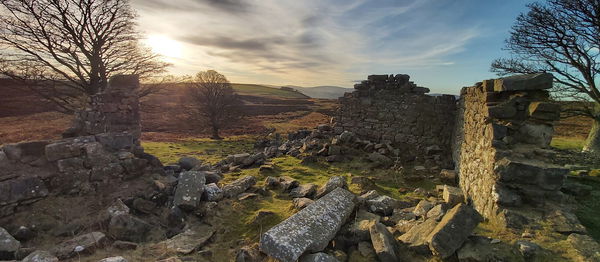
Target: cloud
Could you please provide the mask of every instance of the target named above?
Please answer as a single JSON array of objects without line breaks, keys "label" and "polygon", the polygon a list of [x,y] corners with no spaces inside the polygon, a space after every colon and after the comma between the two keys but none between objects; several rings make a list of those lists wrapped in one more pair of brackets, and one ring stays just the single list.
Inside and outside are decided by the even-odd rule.
[{"label": "cloud", "polygon": [[[178,71],[198,71],[206,68],[191,68],[191,65],[236,72],[239,81],[251,81],[266,83],[321,85],[326,84],[351,85],[351,80],[363,78],[366,74],[373,73],[374,68],[388,68],[395,71],[404,68],[433,67],[451,64],[450,56],[464,51],[466,46],[478,35],[479,28],[474,25],[466,25],[456,20],[460,18],[460,6],[443,6],[445,1],[427,0],[307,0],[300,1],[266,0],[133,0],[133,5],[140,13],[140,26],[146,33],[167,35],[185,44],[187,57],[185,62],[175,66]],[[440,12],[453,13],[456,17],[440,14]],[[236,76],[230,76],[237,82]]]}]

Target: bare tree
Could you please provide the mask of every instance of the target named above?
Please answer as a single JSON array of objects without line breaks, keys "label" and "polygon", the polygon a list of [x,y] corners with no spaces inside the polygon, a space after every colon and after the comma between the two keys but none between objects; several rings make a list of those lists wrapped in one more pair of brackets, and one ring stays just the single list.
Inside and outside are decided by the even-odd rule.
[{"label": "bare tree", "polygon": [[593,125],[583,150],[600,154],[600,94],[598,78],[600,71],[600,0],[550,0],[544,3],[536,2],[528,5],[528,12],[519,15],[510,33],[510,37],[506,41],[506,49],[512,53],[512,58],[495,60],[492,64],[492,70],[501,74],[528,73],[546,72],[553,73],[555,80],[554,94],[557,98],[579,101],[578,106],[569,106],[564,116],[582,115],[593,119]]},{"label": "bare tree", "polygon": [[118,74],[138,74],[141,78],[164,72],[168,64],[158,60],[158,56],[139,44],[140,35],[135,27],[135,13],[131,8],[128,0],[0,0],[0,51],[1,59],[0,74],[22,82],[22,86],[53,102],[64,112],[70,113],[79,109],[87,103],[87,98],[105,89],[111,76]]},{"label": "bare tree", "polygon": [[213,70],[199,72],[190,83],[187,89],[187,94],[193,108],[191,112],[193,119],[199,120],[209,125],[212,131],[212,139],[221,139],[219,133],[223,126],[231,123],[236,119],[241,117],[239,108],[241,104],[231,85],[225,76]]}]

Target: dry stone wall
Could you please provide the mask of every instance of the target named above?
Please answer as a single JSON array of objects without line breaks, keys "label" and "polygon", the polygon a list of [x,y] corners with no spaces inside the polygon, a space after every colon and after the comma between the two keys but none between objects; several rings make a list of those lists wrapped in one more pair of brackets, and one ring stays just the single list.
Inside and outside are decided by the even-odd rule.
[{"label": "dry stone wall", "polygon": [[566,169],[548,164],[543,161],[552,156],[552,150],[547,150],[553,134],[553,122],[560,118],[560,107],[548,101],[548,89],[552,87],[552,74],[535,74],[516,76],[493,80],[487,80],[472,87],[463,88],[458,112],[453,153],[460,179],[460,185],[467,198],[484,217],[506,226],[518,228],[534,220],[541,219],[548,207],[561,202],[563,197],[559,191],[568,172]]},{"label": "dry stone wall", "polygon": [[84,136],[71,137],[56,141],[35,141],[4,145],[0,147],[0,217],[10,215],[21,207],[53,194],[83,194],[94,191],[96,187],[109,184],[114,181],[136,177],[153,170],[163,170],[152,168],[162,165],[155,157],[144,153],[139,144],[139,102],[135,93],[139,85],[137,76],[118,76],[111,79],[107,92],[94,96],[91,108],[79,114],[80,125],[76,130]]},{"label": "dry stone wall", "polygon": [[440,165],[447,168],[451,163],[450,158],[452,134],[456,109],[456,100],[454,96],[450,95],[433,96],[427,95],[429,89],[418,86],[409,80],[409,75],[370,75],[367,80],[355,85],[355,92],[347,93],[339,99],[340,105],[333,120],[336,133],[350,131],[360,138],[379,143],[388,143],[401,150],[401,158],[409,159],[415,156],[432,157],[432,151],[436,154],[441,153],[434,160],[435,164]]}]

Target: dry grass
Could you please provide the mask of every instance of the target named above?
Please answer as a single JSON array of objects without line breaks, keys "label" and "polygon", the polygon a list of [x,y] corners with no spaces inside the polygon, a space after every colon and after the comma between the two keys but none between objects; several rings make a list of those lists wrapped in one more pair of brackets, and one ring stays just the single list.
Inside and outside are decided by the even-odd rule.
[{"label": "dry grass", "polygon": [[36,140],[57,139],[61,137],[61,133],[69,127],[72,120],[72,116],[67,115],[55,112],[43,112],[45,113],[40,113],[23,116],[4,117],[0,118],[0,144],[31,140]]}]

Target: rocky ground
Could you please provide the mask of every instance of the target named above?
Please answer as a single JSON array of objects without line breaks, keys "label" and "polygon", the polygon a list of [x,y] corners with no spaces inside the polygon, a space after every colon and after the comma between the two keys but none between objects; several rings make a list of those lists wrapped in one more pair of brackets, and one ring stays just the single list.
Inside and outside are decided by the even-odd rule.
[{"label": "rocky ground", "polygon": [[[162,170],[136,178],[107,185],[90,194],[47,197],[24,207],[15,214],[0,220],[0,259],[34,261],[264,261],[276,259],[283,261],[451,261],[598,261],[600,246],[589,237],[571,232],[556,232],[555,228],[538,227],[515,231],[498,228],[483,221],[479,215],[463,201],[462,193],[455,186],[456,178],[454,172],[446,169],[435,147],[428,148],[425,156],[412,159],[398,159],[399,151],[387,144],[377,144],[358,139],[349,131],[336,136],[330,126],[322,125],[315,129],[293,132],[286,138],[273,134],[257,141],[254,149],[246,153],[233,154],[219,161],[205,161],[192,157],[182,157],[175,163],[164,163]],[[599,195],[600,190],[589,170],[590,166],[571,164],[573,177],[562,191],[582,201]],[[582,205],[584,212],[577,213],[590,231],[597,230],[594,217],[595,207]],[[557,156],[570,154],[566,150]]]}]

